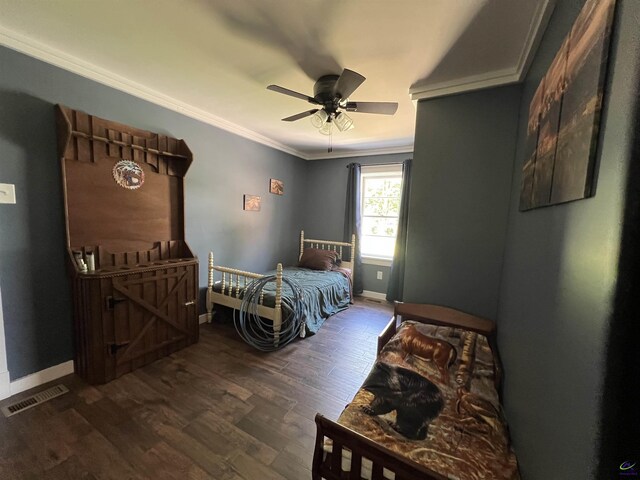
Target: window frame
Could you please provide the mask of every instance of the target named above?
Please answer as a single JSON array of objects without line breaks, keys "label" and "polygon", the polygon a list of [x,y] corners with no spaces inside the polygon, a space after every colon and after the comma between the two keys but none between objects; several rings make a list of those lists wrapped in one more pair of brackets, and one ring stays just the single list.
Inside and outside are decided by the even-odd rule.
[{"label": "window frame", "polygon": [[[400,178],[401,186],[400,192],[402,192],[402,163],[397,164],[373,165],[363,165],[361,168],[361,184],[360,205],[362,222],[365,217],[364,211],[365,189],[365,183],[368,178]],[[390,267],[393,259],[393,253],[389,256],[384,256],[361,253],[363,264]],[[382,218],[390,218],[388,217],[379,217]],[[362,253],[362,244],[361,251]]]}]

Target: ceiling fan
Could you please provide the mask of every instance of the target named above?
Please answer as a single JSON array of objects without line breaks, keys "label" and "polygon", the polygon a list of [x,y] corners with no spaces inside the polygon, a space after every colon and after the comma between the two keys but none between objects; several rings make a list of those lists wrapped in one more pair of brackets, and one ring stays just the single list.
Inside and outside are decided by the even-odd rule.
[{"label": "ceiling fan", "polygon": [[352,70],[344,69],[341,75],[326,75],[319,78],[314,85],[314,93],[313,97],[276,85],[269,85],[267,89],[304,100],[319,107],[281,119],[290,122],[311,116],[312,124],[323,134],[330,135],[333,123],[341,132],[353,128],[353,121],[344,111],[348,112],[393,115],[397,111],[398,103],[394,102],[369,102],[349,101],[350,95],[365,81],[365,77]]}]

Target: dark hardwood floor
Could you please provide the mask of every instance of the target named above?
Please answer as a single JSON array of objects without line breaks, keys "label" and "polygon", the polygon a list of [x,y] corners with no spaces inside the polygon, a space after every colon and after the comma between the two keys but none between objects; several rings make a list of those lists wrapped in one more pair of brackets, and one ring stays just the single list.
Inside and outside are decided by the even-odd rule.
[{"label": "dark hardwood floor", "polygon": [[[294,343],[277,352],[260,353],[240,341],[232,325],[202,325],[200,342],[105,385],[93,387],[72,375],[52,383],[63,383],[70,389],[69,393],[9,418],[0,417],[0,479],[151,479],[294,480],[309,479],[315,430],[314,417],[317,411],[334,420],[350,400],[366,376],[374,360],[377,336],[392,315],[392,307],[359,299],[349,309],[328,319],[315,336]],[[26,392],[9,400],[29,396],[32,392]]]}]

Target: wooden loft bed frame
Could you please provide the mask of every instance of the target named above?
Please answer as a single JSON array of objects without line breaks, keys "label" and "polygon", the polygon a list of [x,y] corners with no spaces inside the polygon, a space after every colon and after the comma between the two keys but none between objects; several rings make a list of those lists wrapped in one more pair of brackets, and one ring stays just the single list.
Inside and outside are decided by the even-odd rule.
[{"label": "wooden loft bed frame", "polygon": [[[265,277],[266,275],[237,269],[229,267],[215,265],[213,252],[210,252],[208,258],[208,285],[206,295],[206,313],[207,322],[211,324],[214,305],[222,305],[235,309],[240,309],[242,302],[240,291],[253,281]],[[355,235],[352,235],[351,242],[310,239],[305,239],[303,229],[300,234],[300,242],[299,261],[302,256],[305,248],[314,248],[334,251],[342,261],[341,266],[351,269],[353,279],[353,269],[355,261]],[[283,267],[281,262],[276,265],[276,284],[275,305],[271,307],[263,304],[264,296],[260,296],[258,308],[258,314],[262,317],[273,321],[274,335],[274,344],[277,345],[282,322],[282,289]],[[216,271],[221,282],[220,292],[214,290]],[[343,250],[344,246],[350,249],[349,261],[343,260]]]},{"label": "wooden loft bed frame", "polygon": [[[447,480],[444,476],[395,452],[340,424],[330,420],[319,413],[315,416],[317,430],[312,467],[312,480],[362,480],[361,469],[363,461],[370,460],[372,463],[371,480],[387,480],[383,470],[393,472],[396,480]],[[427,324],[456,327],[480,333],[487,338],[493,354],[495,367],[494,383],[499,394],[501,393],[502,369],[496,345],[496,325],[490,320],[465,313],[455,309],[436,305],[405,303],[396,302],[393,316],[388,324],[378,337],[377,355],[395,334],[400,323],[406,320],[412,320]],[[349,471],[342,470],[343,448],[351,451],[351,467]],[[330,454],[324,450],[325,439],[330,439],[333,445]]]}]

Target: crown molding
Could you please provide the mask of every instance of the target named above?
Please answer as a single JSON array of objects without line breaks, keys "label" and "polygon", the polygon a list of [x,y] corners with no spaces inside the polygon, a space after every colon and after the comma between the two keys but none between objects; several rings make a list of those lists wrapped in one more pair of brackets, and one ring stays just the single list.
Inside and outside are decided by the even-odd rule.
[{"label": "crown molding", "polygon": [[522,81],[526,75],[537,50],[558,0],[546,0],[540,3],[532,19],[528,33],[516,67],[516,71],[519,75],[518,82]]},{"label": "crown molding", "polygon": [[411,153],[412,155],[414,149],[413,144],[402,146],[355,150],[351,151],[342,151],[327,153],[307,153],[303,158],[310,161],[319,160],[341,158],[346,158],[379,155],[396,154]]},{"label": "crown molding", "polygon": [[521,82],[526,74],[549,21],[557,0],[546,0],[540,2],[531,20],[526,38],[515,67],[488,72],[436,84],[427,84],[412,86],[409,91],[412,100],[418,100],[432,98],[515,83]]},{"label": "crown molding", "polygon": [[411,87],[409,91],[412,100],[419,100],[438,97],[477,90],[520,82],[520,76],[516,68],[493,71],[457,79],[454,81],[450,81],[427,85]]},{"label": "crown molding", "polygon": [[0,45],[1,45],[81,76],[174,111],[250,140],[304,159],[304,154],[293,148],[198,108],[152,89],[134,81],[64,52],[38,41],[25,36],[0,25]]}]

